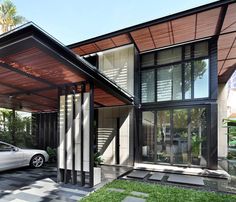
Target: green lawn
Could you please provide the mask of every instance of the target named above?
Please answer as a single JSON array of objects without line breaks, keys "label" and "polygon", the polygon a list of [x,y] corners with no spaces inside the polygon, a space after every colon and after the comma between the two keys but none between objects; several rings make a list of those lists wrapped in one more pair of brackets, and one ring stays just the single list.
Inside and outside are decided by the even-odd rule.
[{"label": "green lawn", "polygon": [[[83,202],[119,202],[123,200],[127,196],[133,196],[129,193],[132,191],[136,191],[150,194],[147,200],[149,202],[189,202],[196,202],[194,201],[201,202],[236,202],[236,195],[232,195],[216,193],[212,192],[201,191],[189,189],[185,189],[174,187],[161,185],[130,181],[120,180],[115,180],[97,191],[91,194],[87,197],[81,200]],[[108,188],[116,188],[123,189],[126,191],[121,193],[106,190]]]}]

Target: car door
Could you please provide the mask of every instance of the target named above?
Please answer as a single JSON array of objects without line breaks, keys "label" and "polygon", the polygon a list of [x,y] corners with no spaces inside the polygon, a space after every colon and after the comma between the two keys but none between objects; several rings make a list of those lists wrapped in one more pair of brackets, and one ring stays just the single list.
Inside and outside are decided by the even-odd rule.
[{"label": "car door", "polygon": [[6,169],[16,168],[21,166],[22,158],[23,156],[21,152],[18,152],[18,150],[15,150],[13,146],[0,142],[0,170],[8,170]]}]

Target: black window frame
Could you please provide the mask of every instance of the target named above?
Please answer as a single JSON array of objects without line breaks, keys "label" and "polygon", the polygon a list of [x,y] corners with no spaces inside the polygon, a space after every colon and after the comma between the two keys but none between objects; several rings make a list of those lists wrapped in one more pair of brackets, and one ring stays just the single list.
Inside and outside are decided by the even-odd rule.
[{"label": "black window frame", "polygon": [[[142,72],[149,70],[154,70],[155,78],[154,76],[155,81],[154,85],[155,101],[153,102],[142,102],[142,92],[141,85],[142,87],[142,82],[140,82],[140,100],[139,100],[142,105],[158,103],[172,102],[191,101],[203,100],[210,99],[211,95],[211,57],[210,52],[211,54],[210,48],[211,48],[209,40],[202,40],[204,41],[190,43],[183,45],[172,47],[171,47],[164,49],[150,52],[141,54],[140,57],[140,77],[142,77]],[[181,65],[182,77],[182,99],[178,100],[173,100],[173,99],[166,101],[157,101],[157,69],[159,68],[163,68],[168,67],[174,65]],[[209,74],[208,83],[208,97],[198,98],[194,98],[194,61],[202,60],[206,60],[207,58],[208,62],[208,76]],[[182,51],[182,60],[177,62],[172,63],[168,63],[160,65],[157,64],[157,58],[158,52],[163,50],[175,48],[177,47],[181,47]],[[185,99],[185,69],[184,67],[186,63],[191,63],[191,98],[187,99]],[[207,53],[209,53],[205,56],[198,57],[194,58],[194,49],[195,45],[200,43],[204,43],[204,42],[208,44],[208,48]],[[150,54],[154,54],[154,65],[150,66],[146,66],[142,67],[142,55]],[[185,59],[185,47],[188,47],[186,46],[190,46],[190,55],[191,55],[190,59]]]}]

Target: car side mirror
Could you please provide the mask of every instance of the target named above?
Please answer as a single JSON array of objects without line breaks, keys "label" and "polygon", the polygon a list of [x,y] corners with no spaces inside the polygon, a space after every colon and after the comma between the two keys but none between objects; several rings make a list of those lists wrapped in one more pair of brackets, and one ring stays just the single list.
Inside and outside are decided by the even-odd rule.
[{"label": "car side mirror", "polygon": [[12,151],[16,152],[20,150],[16,147],[12,147]]}]

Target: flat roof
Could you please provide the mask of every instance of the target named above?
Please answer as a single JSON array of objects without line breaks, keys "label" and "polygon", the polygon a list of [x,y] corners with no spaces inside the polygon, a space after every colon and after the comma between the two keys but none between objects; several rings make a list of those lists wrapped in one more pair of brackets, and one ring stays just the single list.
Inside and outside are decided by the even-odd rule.
[{"label": "flat roof", "polygon": [[58,89],[64,88],[68,86],[76,85],[80,83],[85,83],[86,89],[89,82],[93,82],[95,86],[94,93],[94,101],[97,106],[113,106],[131,104],[133,100],[132,96],[112,81],[107,78],[94,67],[78,56],[65,46],[34,24],[30,22],[7,33],[0,35],[0,107],[20,109],[24,111],[38,112],[56,111],[58,106]]}]

